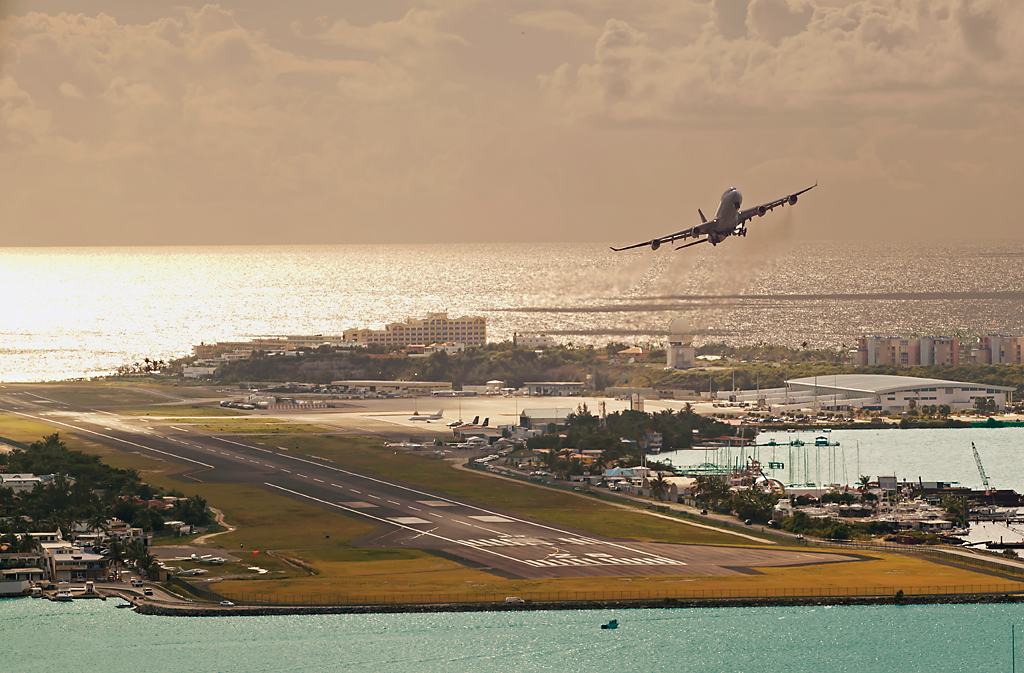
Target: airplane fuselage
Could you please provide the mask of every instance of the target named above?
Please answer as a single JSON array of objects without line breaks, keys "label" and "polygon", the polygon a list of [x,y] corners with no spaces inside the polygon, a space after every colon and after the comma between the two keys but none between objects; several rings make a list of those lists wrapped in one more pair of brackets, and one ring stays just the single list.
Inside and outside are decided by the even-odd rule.
[{"label": "airplane fuselage", "polygon": [[708,232],[710,240],[714,244],[727,237],[736,231],[743,198],[739,190],[734,187],[723,193],[720,204],[713,221],[715,226],[713,230]]}]

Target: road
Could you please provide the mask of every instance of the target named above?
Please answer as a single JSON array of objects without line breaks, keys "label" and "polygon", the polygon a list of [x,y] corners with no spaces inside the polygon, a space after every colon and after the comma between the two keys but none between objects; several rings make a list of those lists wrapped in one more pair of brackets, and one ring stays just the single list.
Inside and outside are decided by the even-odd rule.
[{"label": "road", "polygon": [[0,385],[0,411],[54,426],[109,447],[148,455],[184,465],[184,476],[203,482],[231,482],[255,485],[280,495],[377,524],[377,532],[357,542],[362,545],[435,550],[508,578],[542,578],[675,575],[732,575],[752,573],[754,567],[785,566],[857,560],[857,557],[798,550],[659,544],[606,538],[487,507],[441,493],[344,468],[333,463],[233,436],[208,434],[172,421],[118,414],[82,408],[34,392],[31,386]]}]

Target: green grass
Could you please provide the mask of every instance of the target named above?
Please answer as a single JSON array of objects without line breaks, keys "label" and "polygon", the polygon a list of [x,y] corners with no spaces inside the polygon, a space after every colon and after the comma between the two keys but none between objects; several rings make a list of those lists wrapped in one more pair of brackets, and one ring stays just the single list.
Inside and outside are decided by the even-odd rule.
[{"label": "green grass", "polygon": [[682,520],[675,522],[616,507],[588,497],[581,497],[561,491],[454,469],[447,461],[381,447],[379,441],[349,436],[319,436],[276,438],[279,445],[299,453],[326,458],[344,466],[441,492],[504,510],[610,537],[689,544],[714,544],[743,545],[757,544],[723,532],[689,525]]},{"label": "green grass", "polygon": [[11,415],[0,415],[0,436],[24,444],[29,444],[55,432],[60,432],[57,428],[34,421]]},{"label": "green grass", "polygon": [[199,407],[184,405],[166,405],[164,406],[152,406],[148,407],[119,409],[118,413],[128,415],[175,418],[182,417],[211,417],[244,416],[243,412],[228,408],[217,407]]}]

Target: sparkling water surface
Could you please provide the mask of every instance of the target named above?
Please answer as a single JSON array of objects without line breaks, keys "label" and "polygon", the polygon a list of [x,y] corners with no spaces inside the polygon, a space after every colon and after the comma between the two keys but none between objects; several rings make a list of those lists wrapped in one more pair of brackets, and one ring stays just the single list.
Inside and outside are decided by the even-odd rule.
[{"label": "sparkling water surface", "polygon": [[[890,671],[999,672],[1011,670],[1010,624],[1024,625],[1024,605],[835,606],[751,608],[350,615],[197,618],[151,617],[113,608],[112,601],[82,601],[60,604],[26,598],[0,601],[4,669],[12,671],[165,671],[184,672],[347,671],[413,672],[418,671],[697,671],[783,671],[794,673],[832,671],[886,672]],[[600,624],[618,618],[618,630],[600,630]]]},{"label": "sparkling water surface", "polygon": [[514,332],[553,334],[573,343],[660,342],[673,318],[685,316],[694,324],[698,343],[711,340],[735,344],[766,343],[838,347],[863,334],[942,333],[968,331],[1024,334],[1024,241],[909,243],[796,242],[780,235],[754,232],[749,238],[709,249],[614,252],[599,244],[284,246],[93,248],[0,248],[0,382],[58,380],[108,373],[144,357],[164,359],[188,354],[194,343],[298,333],[336,335],[352,327],[374,327],[435,311],[486,317],[491,340],[509,339]]}]

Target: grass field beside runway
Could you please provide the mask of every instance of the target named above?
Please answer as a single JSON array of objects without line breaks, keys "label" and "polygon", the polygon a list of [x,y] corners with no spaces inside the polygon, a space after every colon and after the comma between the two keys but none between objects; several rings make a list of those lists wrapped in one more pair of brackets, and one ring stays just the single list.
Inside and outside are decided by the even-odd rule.
[{"label": "grass field beside runway", "polygon": [[[296,595],[334,597],[342,601],[357,601],[365,597],[392,600],[415,594],[479,594],[528,595],[533,592],[546,593],[563,592],[568,596],[598,591],[608,599],[619,593],[704,596],[740,595],[749,597],[791,595],[800,591],[839,595],[850,590],[890,587],[910,593],[935,587],[980,586],[1002,584],[1008,581],[980,573],[902,555],[870,553],[869,560],[793,567],[760,569],[762,574],[709,576],[603,577],[533,580],[510,580],[479,570],[466,568],[446,559],[419,556],[407,559],[361,560],[351,558],[345,550],[288,552],[315,567],[319,575],[294,576],[277,580],[261,579],[222,582],[216,586],[219,592],[267,594],[284,597]],[[412,599],[418,602],[429,602],[430,596]]]},{"label": "grass field beside runway", "polygon": [[60,432],[59,428],[18,416],[7,414],[0,414],[0,436],[27,445],[55,432]]}]

